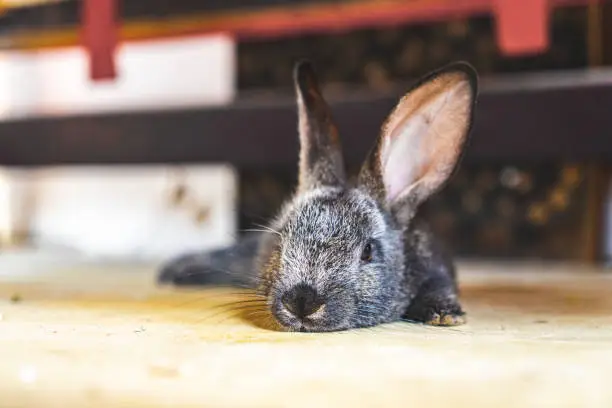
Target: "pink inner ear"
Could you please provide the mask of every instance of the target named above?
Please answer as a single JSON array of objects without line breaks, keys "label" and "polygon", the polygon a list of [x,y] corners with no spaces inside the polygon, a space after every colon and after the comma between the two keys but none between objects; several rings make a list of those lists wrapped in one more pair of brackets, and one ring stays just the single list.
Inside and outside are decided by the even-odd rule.
[{"label": "pink inner ear", "polygon": [[388,201],[393,201],[406,194],[419,183],[437,183],[449,173],[448,168],[454,165],[458,152],[459,143],[465,135],[466,114],[469,110],[469,96],[471,91],[467,83],[463,82],[437,96],[434,100],[416,110],[409,113],[407,117],[402,117],[402,110],[409,110],[409,106],[399,106],[394,115],[398,115],[398,119],[390,122],[392,126],[383,133],[385,138],[381,152],[381,160],[384,184],[386,189]]},{"label": "pink inner ear", "polygon": [[387,200],[391,201],[395,199],[414,182],[417,177],[419,170],[424,164],[424,158],[421,152],[423,149],[423,138],[418,136],[427,133],[428,124],[419,114],[416,117],[408,121],[398,129],[387,137],[387,142],[382,154],[383,166],[383,177],[387,194]]}]

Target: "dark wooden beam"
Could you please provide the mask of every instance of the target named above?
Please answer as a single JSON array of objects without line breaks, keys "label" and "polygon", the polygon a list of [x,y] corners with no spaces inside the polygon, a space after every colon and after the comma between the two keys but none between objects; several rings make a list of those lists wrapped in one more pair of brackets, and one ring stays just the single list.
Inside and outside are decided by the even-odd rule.
[{"label": "dark wooden beam", "polygon": [[[83,163],[157,163],[228,162],[243,168],[293,166],[297,159],[296,115],[293,97],[288,94],[279,97],[245,96],[229,107],[52,118],[37,118],[0,121],[0,165],[41,165]],[[612,161],[612,71],[598,71],[590,73],[532,75],[484,81],[478,105],[472,139],[466,158],[470,161],[496,160],[519,161],[564,160],[597,161]],[[380,125],[402,92],[383,95],[358,90],[341,94],[327,93],[344,142],[348,162],[355,164],[363,158],[378,133]]]}]

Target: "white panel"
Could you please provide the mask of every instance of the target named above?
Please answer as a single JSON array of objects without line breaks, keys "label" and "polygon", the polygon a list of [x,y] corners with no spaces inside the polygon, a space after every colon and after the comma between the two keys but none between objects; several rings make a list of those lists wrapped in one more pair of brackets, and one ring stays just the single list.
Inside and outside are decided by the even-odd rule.
[{"label": "white panel", "polygon": [[[8,170],[4,172],[2,194],[9,190],[10,206],[3,200],[0,209],[0,231],[26,229],[35,236],[35,243],[42,248],[62,247],[72,249],[91,257],[107,257],[121,259],[161,260],[188,250],[199,250],[219,248],[234,243],[236,229],[236,177],[232,168],[224,166],[191,166],[183,168],[181,176],[171,167],[151,166],[71,167],[31,170]],[[189,200],[194,206],[172,206],[172,193],[181,180],[186,184],[191,195]],[[208,215],[202,223],[197,222],[195,205],[208,208]]]},{"label": "white panel", "polygon": [[92,82],[89,77],[89,61],[85,50],[80,47],[53,50],[20,52],[14,51],[0,52],[0,117],[41,116],[57,114],[70,114],[226,104],[233,100],[235,93],[235,43],[231,37],[219,34],[167,40],[126,43],[119,48],[116,57],[118,77],[111,81]]}]

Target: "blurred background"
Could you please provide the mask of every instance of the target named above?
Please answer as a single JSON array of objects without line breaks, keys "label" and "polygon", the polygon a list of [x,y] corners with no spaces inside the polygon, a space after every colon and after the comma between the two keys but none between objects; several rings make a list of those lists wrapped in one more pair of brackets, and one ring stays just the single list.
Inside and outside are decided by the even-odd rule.
[{"label": "blurred background", "polygon": [[0,1],[0,163],[3,167],[0,225],[6,247],[38,246],[68,249],[94,256],[162,259],[188,249],[206,249],[230,244],[240,232],[267,221],[291,192],[296,179],[298,144],[291,74],[294,62],[305,57],[314,61],[342,134],[348,165],[356,170],[396,101],[417,77],[454,60],[467,60],[480,72],[482,86],[471,143],[460,170],[445,189],[423,207],[424,214],[457,255],[464,258],[533,259],[606,263],[612,258],[612,232],[609,164],[612,154],[612,3],[604,1],[569,0],[101,0]]}]

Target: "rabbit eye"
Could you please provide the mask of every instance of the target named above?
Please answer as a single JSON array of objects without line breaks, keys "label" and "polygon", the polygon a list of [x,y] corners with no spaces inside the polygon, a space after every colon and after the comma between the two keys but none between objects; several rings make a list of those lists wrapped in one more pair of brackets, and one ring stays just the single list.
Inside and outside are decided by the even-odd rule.
[{"label": "rabbit eye", "polygon": [[367,262],[371,262],[372,260],[372,245],[369,241],[365,246],[362,252],[361,259],[362,261]]}]

